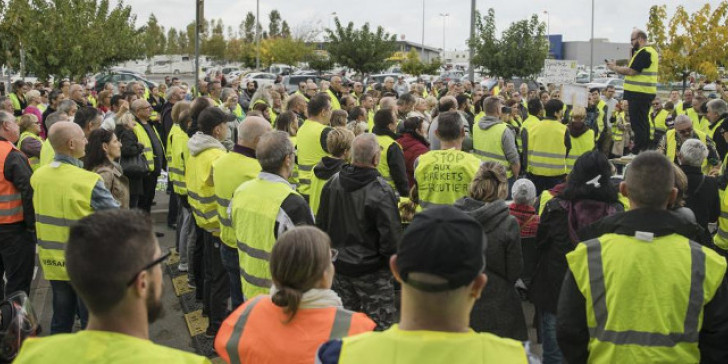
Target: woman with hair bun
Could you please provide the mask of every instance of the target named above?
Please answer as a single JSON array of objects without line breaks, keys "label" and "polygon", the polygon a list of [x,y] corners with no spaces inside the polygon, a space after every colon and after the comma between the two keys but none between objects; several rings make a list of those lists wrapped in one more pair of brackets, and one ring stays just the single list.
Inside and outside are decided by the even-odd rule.
[{"label": "woman with hair bun", "polygon": [[261,364],[272,363],[313,364],[317,348],[326,341],[373,330],[376,324],[363,313],[356,313],[343,309],[341,298],[331,289],[334,273],[333,263],[338,253],[330,247],[331,243],[327,234],[315,227],[306,226],[292,229],[282,234],[272,249],[270,260],[270,269],[273,283],[270,294],[249,298],[247,302],[239,307],[223,322],[215,339],[214,347],[219,356],[226,362],[251,363]]},{"label": "woman with hair bun", "polygon": [[520,229],[516,218],[510,215],[508,206],[504,200],[508,194],[508,180],[505,167],[498,162],[486,161],[481,165],[469,187],[468,196],[456,201],[454,205],[475,219],[482,225],[487,244],[484,252],[486,265],[485,273],[489,279],[481,297],[475,302],[470,317],[470,326],[477,332],[488,332],[496,335],[521,341],[528,340],[525,318],[521,305],[521,301],[514,288],[516,281],[521,277],[523,262],[520,240]]}]

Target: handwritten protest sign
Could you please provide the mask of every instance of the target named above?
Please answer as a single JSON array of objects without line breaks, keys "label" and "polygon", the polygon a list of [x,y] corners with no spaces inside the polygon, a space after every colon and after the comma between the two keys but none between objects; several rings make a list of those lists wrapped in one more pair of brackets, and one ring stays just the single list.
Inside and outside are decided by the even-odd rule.
[{"label": "handwritten protest sign", "polygon": [[546,59],[543,74],[543,79],[545,83],[552,83],[557,85],[562,84],[571,84],[575,82],[577,71],[577,62],[570,60],[560,60]]}]

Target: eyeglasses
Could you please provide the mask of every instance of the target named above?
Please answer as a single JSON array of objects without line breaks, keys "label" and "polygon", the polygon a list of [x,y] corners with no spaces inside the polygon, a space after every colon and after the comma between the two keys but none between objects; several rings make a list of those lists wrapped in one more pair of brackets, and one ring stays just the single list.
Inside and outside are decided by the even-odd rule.
[{"label": "eyeglasses", "polygon": [[330,249],[331,253],[331,261],[334,262],[337,260],[339,253],[337,249]]},{"label": "eyeglasses", "polygon": [[132,285],[136,280],[137,276],[142,272],[148,270],[161,263],[168,259],[171,254],[171,250],[167,252],[160,257],[148,264],[141,269],[128,281],[127,286],[127,287]]},{"label": "eyeglasses", "polygon": [[688,135],[692,134],[693,130],[692,126],[691,128],[689,128],[681,130],[675,130],[682,135]]}]

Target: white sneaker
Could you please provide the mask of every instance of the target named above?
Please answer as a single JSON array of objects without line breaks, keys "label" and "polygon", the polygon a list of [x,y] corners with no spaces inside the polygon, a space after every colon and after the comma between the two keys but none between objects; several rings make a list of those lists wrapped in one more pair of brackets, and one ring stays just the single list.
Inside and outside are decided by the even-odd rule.
[{"label": "white sneaker", "polygon": [[188,265],[186,264],[180,263],[178,266],[178,271],[183,272],[187,272],[188,270]]}]

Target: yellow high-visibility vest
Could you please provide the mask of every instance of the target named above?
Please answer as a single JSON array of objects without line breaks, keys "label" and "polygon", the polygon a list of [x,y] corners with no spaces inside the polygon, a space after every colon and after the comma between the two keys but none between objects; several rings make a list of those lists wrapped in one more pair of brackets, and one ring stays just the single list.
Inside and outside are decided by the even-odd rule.
[{"label": "yellow high-visibility vest", "polygon": [[54,161],[49,164],[40,168],[32,174],[30,182],[33,189],[33,203],[36,215],[36,228],[38,247],[38,257],[46,279],[69,281],[65,266],[65,247],[68,240],[70,226],[77,221],[94,212],[91,203],[92,192],[97,183],[101,181],[101,176],[70,164]]},{"label": "yellow high-visibility vest", "polygon": [[417,330],[419,331],[409,331],[401,330],[396,324],[384,332],[369,332],[343,338],[339,360],[339,364],[356,364],[375,363],[379,364],[412,363],[424,364],[457,363],[485,364],[490,363],[528,363],[527,355],[522,343],[512,339],[502,338],[490,333],[476,333],[472,331],[461,333]]},{"label": "yellow high-visibility vest", "polygon": [[560,176],[566,174],[566,147],[564,141],[566,133],[566,126],[555,120],[544,119],[528,130],[528,158],[527,171],[535,175],[553,177]]},{"label": "yellow high-visibility vest", "polygon": [[[29,132],[22,132],[17,143],[18,148],[20,149],[24,140],[28,138],[34,139],[42,143],[44,142],[39,136]],[[40,167],[40,157],[29,157],[28,159],[31,167],[34,172]]]},{"label": "yellow high-visibility vest", "polygon": [[641,52],[647,52],[650,56],[651,61],[650,66],[642,70],[639,74],[632,76],[629,75],[625,76],[624,85],[624,90],[627,91],[649,94],[656,94],[658,77],[658,65],[659,59],[657,51],[650,46],[646,46],[635,52],[627,67],[631,67],[637,55]]},{"label": "yellow high-visibility vest", "polygon": [[481,161],[471,154],[459,150],[450,149],[446,150],[433,150],[419,156],[419,161],[414,172],[414,177],[417,182],[420,204],[425,208],[434,205],[451,205],[458,199],[467,195],[468,187],[481,165]]},{"label": "yellow high-visibility vest", "polygon": [[188,200],[197,225],[201,228],[219,237],[220,230],[215,197],[215,189],[213,185],[208,184],[208,181],[214,161],[226,154],[226,150],[215,148],[210,148],[197,155],[191,155],[186,165],[185,174],[185,178],[188,195]]},{"label": "yellow high-visibility vest", "polygon": [[571,172],[576,161],[580,156],[594,150],[595,144],[594,131],[590,129],[583,134],[578,137],[571,136],[571,148],[569,154],[566,159],[567,167],[567,171]]},{"label": "yellow high-visibility vest", "polygon": [[312,168],[325,156],[331,156],[323,148],[321,144],[321,136],[327,126],[312,120],[306,120],[297,133],[297,164],[299,172],[299,185],[296,187],[299,193],[306,196],[309,195],[311,180]]},{"label": "yellow high-visibility vest", "polygon": [[261,294],[267,294],[272,284],[269,266],[270,255],[276,240],[274,231],[277,215],[284,200],[291,194],[297,194],[290,186],[283,183],[269,181],[259,178],[255,178],[239,186],[235,191],[230,203],[232,223],[234,228],[239,255],[241,280],[243,293],[247,300]]},{"label": "yellow high-visibility vest", "polygon": [[698,339],[701,328],[704,306],[710,301],[721,284],[726,270],[726,261],[714,251],[677,234],[662,236],[639,232],[636,236],[609,234],[578,244],[576,248],[565,256],[580,292],[585,298],[586,320],[589,332],[589,363],[696,363],[700,361]]},{"label": "yellow high-visibility vest", "polygon": [[230,152],[217,159],[213,164],[213,177],[218,216],[220,223],[221,234],[220,236],[223,243],[232,248],[237,248],[235,233],[230,217],[228,215],[228,208],[234,191],[243,183],[253,179],[260,173],[261,167],[257,159],[253,158],[234,152]]},{"label": "yellow high-visibility vest", "polygon": [[500,122],[484,130],[478,125],[474,125],[473,129],[473,154],[483,161],[494,161],[504,166],[506,170],[508,179],[513,176],[510,164],[506,157],[502,144],[503,134],[508,131],[508,126],[504,122]]}]

